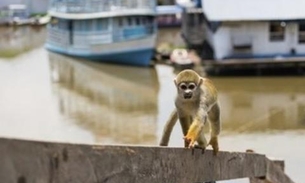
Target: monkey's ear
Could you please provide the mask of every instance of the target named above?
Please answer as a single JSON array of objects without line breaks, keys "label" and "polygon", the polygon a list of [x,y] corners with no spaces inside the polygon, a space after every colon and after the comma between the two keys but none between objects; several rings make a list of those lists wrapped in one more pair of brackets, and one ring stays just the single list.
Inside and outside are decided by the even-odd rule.
[{"label": "monkey's ear", "polygon": [[177,87],[178,85],[176,79],[174,79],[174,82]]},{"label": "monkey's ear", "polygon": [[200,78],[198,85],[199,87],[203,82],[203,78]]}]

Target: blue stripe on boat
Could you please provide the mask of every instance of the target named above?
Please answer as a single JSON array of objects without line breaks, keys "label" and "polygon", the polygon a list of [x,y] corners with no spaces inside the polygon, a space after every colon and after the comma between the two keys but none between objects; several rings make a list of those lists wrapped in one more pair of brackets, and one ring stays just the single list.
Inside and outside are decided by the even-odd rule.
[{"label": "blue stripe on boat", "polygon": [[72,52],[74,53],[69,53],[63,49],[53,46],[49,44],[45,44],[46,48],[51,51],[71,56],[76,56],[91,60],[104,62],[107,63],[115,63],[128,65],[141,66],[149,66],[151,63],[152,55],[153,57],[154,48],[150,48],[133,50],[124,51],[113,53],[94,54],[92,53],[88,54],[82,53],[78,53]]}]

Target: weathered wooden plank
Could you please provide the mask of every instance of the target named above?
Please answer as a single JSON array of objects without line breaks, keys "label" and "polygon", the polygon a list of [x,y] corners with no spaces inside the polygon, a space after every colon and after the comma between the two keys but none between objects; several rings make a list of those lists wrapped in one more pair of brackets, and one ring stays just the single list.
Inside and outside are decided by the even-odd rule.
[{"label": "weathered wooden plank", "polygon": [[267,173],[266,178],[269,182],[276,183],[295,183],[284,173],[283,168],[282,168],[278,165],[272,162],[272,161],[268,159],[266,160],[267,164]]},{"label": "weathered wooden plank", "polygon": [[282,160],[274,160],[266,159],[267,165],[267,170],[266,175],[265,177],[257,178],[250,178],[250,183],[294,183],[284,172],[285,166],[285,162]]},{"label": "weathered wooden plank", "polygon": [[[264,178],[266,177],[260,177],[262,178],[250,178],[250,183],[272,183]],[[271,161],[276,165],[280,167],[280,169],[284,172],[285,167],[285,163],[284,160],[278,160],[272,159]]]},{"label": "weathered wooden plank", "polygon": [[252,153],[221,152],[215,157],[209,149],[203,155],[200,150],[195,150],[193,154],[191,149],[177,148],[154,147],[114,146],[104,146],[40,142],[0,138],[0,178],[1,182],[10,183],[22,182],[33,183],[115,183],[120,182],[141,183],[145,182],[154,183],[168,183],[207,182],[213,180],[224,180],[248,177],[258,177],[265,176],[267,169],[266,163],[264,155]]}]

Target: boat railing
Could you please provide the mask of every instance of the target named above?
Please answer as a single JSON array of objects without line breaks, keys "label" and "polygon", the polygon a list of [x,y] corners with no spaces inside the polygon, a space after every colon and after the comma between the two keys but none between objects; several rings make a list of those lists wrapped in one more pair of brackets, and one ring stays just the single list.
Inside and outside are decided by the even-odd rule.
[{"label": "boat railing", "polygon": [[62,0],[51,0],[50,2],[50,6],[49,10],[52,11],[64,13],[88,13],[107,12],[114,11],[131,10],[140,9],[155,10],[155,1],[153,0],[78,0],[74,1]]},{"label": "boat railing", "polygon": [[73,46],[78,48],[81,47],[89,47],[89,45],[94,44],[102,44],[111,43],[112,41],[112,32],[110,31],[95,31],[85,32],[77,31],[73,33]]},{"label": "boat railing", "polygon": [[74,41],[74,45],[78,47],[81,46],[85,46],[95,44],[104,44],[108,43],[124,41],[134,39],[141,38],[146,36],[151,35],[151,33],[148,27],[139,27],[137,28],[131,28],[119,29],[112,31],[95,31],[85,32],[77,31],[73,33]]},{"label": "boat railing", "polygon": [[153,34],[152,26],[141,26],[139,27],[133,27],[120,29],[116,29],[113,31],[108,30],[98,31],[75,31],[71,32],[67,30],[61,30],[57,28],[53,28],[49,27],[48,36],[49,42],[57,45],[67,47],[65,46],[72,45],[76,48],[86,48],[90,45],[99,44],[104,44],[129,40],[145,37]]}]

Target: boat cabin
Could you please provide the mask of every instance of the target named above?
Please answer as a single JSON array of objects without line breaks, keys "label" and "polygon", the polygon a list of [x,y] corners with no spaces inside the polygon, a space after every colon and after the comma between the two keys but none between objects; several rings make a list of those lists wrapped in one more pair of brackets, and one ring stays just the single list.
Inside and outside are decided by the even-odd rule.
[{"label": "boat cabin", "polygon": [[206,28],[204,33],[206,41],[213,53],[212,57],[217,60],[237,58],[279,58],[288,57],[305,56],[305,20],[304,1],[300,0],[286,0],[280,1],[276,0],[260,1],[238,0],[204,0],[202,3],[203,12],[206,18],[205,24]]},{"label": "boat cabin", "polygon": [[158,27],[179,27],[181,24],[182,13],[182,9],[180,6],[174,5],[160,5],[162,6],[157,6],[157,21]]},{"label": "boat cabin", "polygon": [[12,4],[0,8],[0,24],[11,24],[15,21],[19,20],[26,19],[29,17],[29,13],[26,5],[22,4]]},{"label": "boat cabin", "polygon": [[[51,34],[57,38],[51,37],[50,40],[59,43],[58,41],[61,41],[61,44],[66,44],[77,47],[88,46],[87,44],[96,44],[118,42],[133,39],[141,38],[150,35],[154,32],[154,20],[152,16],[129,16],[127,17],[123,17],[101,18],[80,20],[74,19],[75,20],[60,19],[53,17],[49,26],[50,30],[52,30]],[[56,32],[62,33],[57,35]],[[65,32],[67,34],[62,34]]]}]

